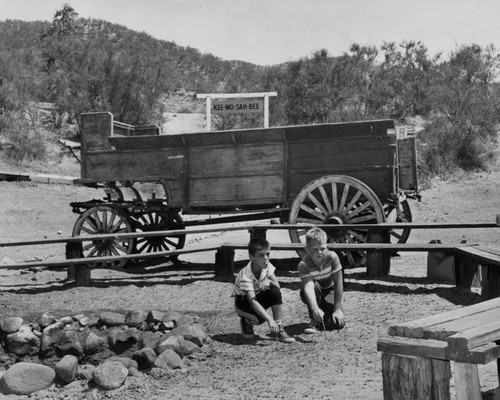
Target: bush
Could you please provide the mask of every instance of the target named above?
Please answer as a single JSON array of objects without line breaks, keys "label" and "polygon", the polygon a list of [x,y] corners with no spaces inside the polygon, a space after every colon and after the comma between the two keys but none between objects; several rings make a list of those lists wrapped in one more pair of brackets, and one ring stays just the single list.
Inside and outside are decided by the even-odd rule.
[{"label": "bush", "polygon": [[47,150],[41,134],[38,130],[23,123],[15,123],[10,126],[4,128],[0,133],[0,143],[2,143],[2,148],[6,158],[17,162],[30,161],[41,161],[45,160],[47,154]]}]

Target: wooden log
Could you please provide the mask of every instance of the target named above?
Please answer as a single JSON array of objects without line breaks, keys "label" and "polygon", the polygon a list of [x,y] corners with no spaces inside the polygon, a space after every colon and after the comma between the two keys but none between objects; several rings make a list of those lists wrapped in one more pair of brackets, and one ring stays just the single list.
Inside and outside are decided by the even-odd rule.
[{"label": "wooden log", "polygon": [[383,353],[382,358],[383,388],[384,400],[448,400],[451,398],[450,393],[450,384],[451,372],[449,362],[441,360],[429,359],[421,357],[407,356]]},{"label": "wooden log", "polygon": [[220,248],[222,249],[217,250],[215,257],[215,277],[221,279],[232,281],[234,278],[234,259],[235,251],[230,249]]},{"label": "wooden log", "polygon": [[[367,268],[367,276],[374,277],[378,277],[387,276],[390,272],[390,258],[391,254],[386,252],[367,251],[367,256],[366,260]],[[390,231],[378,231],[369,229],[367,235],[367,243],[390,243]]]},{"label": "wooden log", "polygon": [[[72,265],[67,268],[67,281],[76,281],[76,286],[90,286],[91,282],[91,269],[86,265]],[[83,258],[82,242],[66,242],[66,258],[69,259],[79,258]]]}]

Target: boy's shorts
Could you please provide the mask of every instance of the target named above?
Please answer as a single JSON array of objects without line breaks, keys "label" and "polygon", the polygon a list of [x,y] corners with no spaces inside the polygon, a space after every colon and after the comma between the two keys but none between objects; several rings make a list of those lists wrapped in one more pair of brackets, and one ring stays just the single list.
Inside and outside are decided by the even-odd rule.
[{"label": "boy's shorts", "polygon": [[[250,322],[255,325],[259,325],[266,321],[253,310],[248,299],[246,295],[235,296],[235,309],[237,314],[241,317],[246,319]],[[280,289],[276,287],[272,287],[271,289],[261,292],[256,295],[256,299],[261,305],[265,310],[275,305],[282,304],[282,298]]]}]

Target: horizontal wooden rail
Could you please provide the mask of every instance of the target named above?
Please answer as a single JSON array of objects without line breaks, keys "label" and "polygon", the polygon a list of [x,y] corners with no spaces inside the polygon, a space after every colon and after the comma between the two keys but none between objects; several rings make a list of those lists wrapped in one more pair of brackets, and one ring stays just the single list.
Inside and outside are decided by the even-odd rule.
[{"label": "horizontal wooden rail", "polygon": [[[139,238],[161,236],[169,236],[199,234],[217,232],[226,232],[242,230],[279,230],[306,229],[315,225],[311,224],[285,224],[281,225],[275,224],[270,224],[266,225],[260,224],[258,225],[246,225],[234,227],[227,227],[188,229],[171,230],[144,232],[136,232],[113,234],[105,234],[49,239],[0,243],[0,247],[9,247],[29,245],[40,245],[62,243],[77,242],[110,239]],[[349,224],[343,225],[329,224],[319,225],[322,229],[335,230],[345,230],[345,229],[381,231],[406,228],[415,229],[453,229],[476,228],[499,228],[500,226],[494,223],[436,223],[428,224],[406,223],[384,223],[380,224]]]},{"label": "horizontal wooden rail", "polygon": [[[17,269],[41,266],[48,267],[58,267],[65,268],[69,266],[117,261],[126,260],[166,257],[184,254],[194,253],[218,250],[221,246],[207,246],[203,247],[191,248],[151,253],[142,253],[117,256],[92,257],[84,258],[75,258],[49,262],[45,261],[27,262],[23,263],[5,264],[0,265],[0,269]],[[108,269],[113,269],[113,267],[107,265],[102,267]]]}]

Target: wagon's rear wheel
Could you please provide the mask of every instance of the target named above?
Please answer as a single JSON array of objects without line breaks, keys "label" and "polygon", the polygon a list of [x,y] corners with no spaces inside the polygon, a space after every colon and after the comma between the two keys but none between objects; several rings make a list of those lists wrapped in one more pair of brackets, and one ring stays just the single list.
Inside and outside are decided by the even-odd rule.
[{"label": "wagon's rear wheel", "polygon": [[[390,223],[405,222],[412,222],[412,216],[410,207],[406,199],[398,202],[393,201],[389,201],[384,204],[384,212],[386,217],[386,221]],[[400,229],[394,229],[390,231],[390,235],[391,243],[406,243],[410,234],[411,230],[410,228],[402,228]],[[397,208],[399,203],[399,213]]]},{"label": "wagon's rear wheel", "polygon": [[[153,211],[149,211],[136,217],[136,227],[137,231],[146,232],[158,231],[177,230],[184,229],[184,224],[181,216],[177,213],[173,213]],[[146,253],[167,251],[184,248],[186,234],[166,234],[165,236],[143,237],[137,239],[136,248],[136,253]]]},{"label": "wagon's rear wheel", "polygon": [[[306,185],[296,197],[291,206],[289,217],[289,224],[317,225],[330,224],[342,225],[347,224],[375,224],[385,222],[384,209],[377,195],[366,184],[352,177],[340,175],[332,175],[319,178]],[[339,226],[339,229],[325,229],[329,242],[342,243],[365,243],[367,238],[367,229],[343,229]],[[360,251],[344,252],[350,266],[362,265],[366,259],[366,252]],[[302,229],[293,229],[289,231],[292,242],[297,243],[305,243],[305,235],[309,227]],[[299,251],[300,256],[304,255],[304,251]]]},{"label": "wagon's rear wheel", "polygon": [[[127,213],[115,207],[104,205],[100,205],[91,208],[82,213],[75,223],[72,236],[84,236],[104,234],[113,234],[133,232],[132,223]],[[83,257],[94,257],[117,256],[132,254],[134,249],[135,242],[135,238],[113,238],[111,239],[94,239],[91,241],[85,241],[82,243]],[[112,261],[98,264],[114,267],[122,267],[127,264],[128,260],[121,260],[119,261]]]}]

